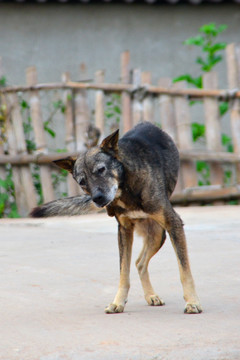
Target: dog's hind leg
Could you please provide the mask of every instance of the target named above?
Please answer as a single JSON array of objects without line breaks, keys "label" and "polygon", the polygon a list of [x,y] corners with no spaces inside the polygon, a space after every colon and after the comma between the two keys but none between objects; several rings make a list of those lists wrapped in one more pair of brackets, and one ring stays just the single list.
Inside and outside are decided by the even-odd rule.
[{"label": "dog's hind leg", "polygon": [[186,304],[184,311],[186,313],[192,314],[193,313],[201,313],[202,309],[196,292],[193,278],[191,272],[188,256],[187,247],[183,225],[182,221],[178,214],[175,212],[170,203],[166,210],[154,215],[153,218],[167,230],[168,232],[177,257],[180,274],[180,277],[183,288],[184,297]]},{"label": "dog's hind leg", "polygon": [[148,304],[154,306],[159,306],[164,305],[164,301],[156,294],[153,288],[149,278],[148,265],[151,259],[158,251],[164,243],[166,236],[165,231],[156,221],[149,219],[144,220],[136,221],[136,230],[139,235],[143,236],[143,247],[141,253],[136,261],[136,265],[142,285],[144,293],[145,298]]},{"label": "dog's hind leg", "polygon": [[118,220],[119,224],[118,229],[118,240],[120,260],[120,278],[119,287],[116,295],[113,301],[110,305],[105,308],[105,312],[109,314],[110,313],[120,313],[124,311],[124,308],[127,301],[128,293],[130,286],[130,267],[132,250],[133,236],[133,232],[134,226],[132,222],[126,218]]}]

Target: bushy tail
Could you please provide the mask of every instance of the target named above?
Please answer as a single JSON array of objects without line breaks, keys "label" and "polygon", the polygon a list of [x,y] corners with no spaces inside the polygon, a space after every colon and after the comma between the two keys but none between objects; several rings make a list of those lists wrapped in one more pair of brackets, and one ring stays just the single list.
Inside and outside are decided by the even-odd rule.
[{"label": "bushy tail", "polygon": [[52,201],[35,208],[31,211],[30,216],[33,217],[41,217],[62,216],[66,216],[81,215],[90,213],[94,212],[98,212],[102,210],[95,205],[89,195],[80,195],[78,196],[69,197]]}]

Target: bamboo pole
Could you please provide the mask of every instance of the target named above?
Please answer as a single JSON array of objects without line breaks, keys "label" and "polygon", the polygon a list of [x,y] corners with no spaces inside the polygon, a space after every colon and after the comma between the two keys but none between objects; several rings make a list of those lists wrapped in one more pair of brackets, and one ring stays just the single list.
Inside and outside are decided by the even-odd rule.
[{"label": "bamboo pole", "polygon": [[[178,141],[177,141],[179,149],[186,151],[192,151],[193,146],[190,115],[188,101],[187,99],[179,96],[174,97],[175,118],[177,129],[177,137]],[[196,186],[197,182],[196,172],[195,165],[193,161],[184,161],[181,167],[182,184],[186,188]],[[185,82],[179,82],[172,85],[177,89],[181,89],[186,86]]]},{"label": "bamboo pole", "polygon": [[152,77],[151,73],[149,72],[142,72],[141,77],[141,85],[145,87],[146,95],[143,100],[143,120],[146,121],[152,122],[154,121],[153,108],[153,102],[151,97],[147,90],[148,86],[151,85]]},{"label": "bamboo pole", "polygon": [[[101,90],[97,90],[95,94],[95,124],[96,128],[100,130],[101,135],[101,139],[103,139],[105,136],[104,109],[104,92]],[[95,73],[95,82],[100,84],[104,83],[104,77],[105,73],[104,70],[100,70]]]},{"label": "bamboo pole", "polygon": [[[221,143],[221,132],[219,110],[218,101],[213,98],[204,98],[205,123],[206,135],[206,140],[207,150],[219,152],[222,148]],[[219,184],[223,184],[223,180],[224,176],[223,168],[218,164],[210,164],[210,180],[213,185]],[[203,85],[205,89],[218,88],[218,82],[217,75],[214,71],[210,73],[203,74]]]},{"label": "bamboo pole", "polygon": [[[142,114],[143,108],[142,103],[140,100],[138,93],[136,93],[133,95],[132,108],[132,116],[133,126],[137,125],[137,124],[143,120],[142,118]],[[134,69],[133,72],[133,84],[135,87],[136,88],[140,87],[141,83],[141,70],[139,69]]]},{"label": "bamboo pole", "polygon": [[[48,151],[44,132],[43,121],[41,112],[40,101],[38,91],[33,91],[29,93],[30,105],[30,109],[32,121],[34,132],[35,141],[37,150],[36,149],[37,153],[47,153]],[[54,194],[51,177],[51,174],[48,166],[40,166],[40,176],[43,195],[44,202],[48,202],[54,199]],[[26,81],[29,86],[34,86],[37,82],[37,72],[35,67],[29,67],[26,71]]]},{"label": "bamboo pole", "polygon": [[[0,98],[0,107],[2,107],[2,113],[4,110],[4,106],[7,110],[7,105],[5,99],[5,95],[2,95]],[[0,166],[0,179],[4,180],[6,174],[4,166]],[[2,63],[2,59],[0,56],[0,80],[4,75],[3,67]],[[1,157],[4,153],[3,142],[0,141],[0,155]],[[6,191],[2,188],[1,187],[1,192],[2,192]]]},{"label": "bamboo pole", "polygon": [[[235,50],[235,44],[229,44],[226,49],[227,63],[228,85],[230,89],[236,89],[240,85],[239,80],[238,65],[240,61],[240,58],[237,58],[237,54]],[[239,99],[234,99],[232,103],[230,111],[231,123],[231,129],[234,148],[234,152],[240,154],[240,103]],[[237,178],[237,182],[240,183],[240,164],[236,165]]]},{"label": "bamboo pole", "polygon": [[[163,94],[159,96],[160,116],[160,120],[162,129],[168,133],[172,138],[176,144],[177,146],[177,136],[175,119],[173,103],[171,96]],[[172,82],[170,78],[161,78],[158,83],[160,87],[170,88],[172,86]]]},{"label": "bamboo pole", "polygon": [[[122,93],[122,129],[119,129],[124,133],[131,129],[132,125],[131,110],[131,97],[128,91],[124,90]],[[129,84],[130,80],[130,68],[129,70],[130,62],[130,55],[129,51],[126,51],[122,53],[121,58],[121,78],[122,86],[123,84],[126,88],[130,85],[133,89],[132,85]]]},{"label": "bamboo pole", "polygon": [[[90,124],[90,114],[86,90],[82,89],[79,89],[79,90],[75,92],[74,105],[75,103],[75,126],[76,146],[76,150],[80,152],[84,151],[87,149],[86,144],[86,137],[88,125]],[[86,68],[85,64],[81,64],[80,67],[80,76],[81,78],[85,77],[86,73]]]},{"label": "bamboo pole", "polygon": [[[45,91],[57,89],[88,90],[101,90],[107,93],[115,92],[116,93],[121,93],[123,92],[130,93],[137,90],[135,88],[132,84],[124,84],[126,83],[118,84],[110,83],[100,84],[84,82],[74,82],[70,81],[65,84],[61,83],[38,84],[29,86],[14,86],[2,88],[0,90],[0,94],[10,93],[15,92],[27,92],[45,90]],[[226,89],[216,89],[208,90],[191,88],[181,89],[172,89],[156,86],[150,85],[146,87],[146,92],[153,95],[158,95],[163,94],[171,96],[177,96],[188,97],[191,99],[196,99],[206,97],[215,97],[221,100],[228,100],[234,98],[240,98],[240,90],[236,89],[232,90]]]},{"label": "bamboo pole", "polygon": [[177,205],[187,205],[192,203],[196,203],[207,204],[218,201],[226,201],[240,199],[240,186],[233,187],[221,188],[216,188],[209,186],[211,187],[201,187],[194,189],[190,189],[190,191],[186,191],[185,193],[175,194],[170,199],[172,204]]},{"label": "bamboo pole", "polygon": [[[71,156],[76,157],[82,154],[78,152],[65,152],[63,153],[50,153],[46,154],[42,153],[36,154],[28,154],[0,155],[0,165],[8,164],[7,163],[20,166],[23,165],[33,163],[41,165],[42,164],[48,164],[56,160],[64,158]],[[194,160],[205,161],[215,163],[236,164],[240,162],[240,154],[221,152],[211,152],[191,150],[192,151],[187,151],[179,150],[181,161],[189,161]]]},{"label": "bamboo pole", "polygon": [[[74,122],[73,105],[73,95],[72,90],[69,89],[64,91],[63,97],[63,101],[65,105],[65,130],[66,128],[65,139],[66,147],[67,151],[71,152],[75,152],[76,150],[75,137],[75,126]],[[71,174],[68,174],[67,179],[68,196],[74,196],[79,194],[79,187],[75,180],[73,178]],[[62,81],[65,83],[70,80],[70,72],[66,72],[62,74]]]}]

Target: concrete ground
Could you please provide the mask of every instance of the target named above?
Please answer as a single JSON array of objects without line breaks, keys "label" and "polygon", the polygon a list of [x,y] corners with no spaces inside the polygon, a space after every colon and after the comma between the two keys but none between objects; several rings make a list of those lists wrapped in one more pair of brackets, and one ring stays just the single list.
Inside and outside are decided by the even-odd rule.
[{"label": "concrete ground", "polygon": [[[116,360],[211,360],[240,359],[240,206],[226,206],[224,207],[195,207],[177,209],[185,224],[192,270],[200,299],[204,310],[203,314],[191,315],[183,314],[184,304],[175,255],[168,239],[159,253],[153,258],[150,268],[151,278],[157,292],[165,300],[166,305],[162,307],[150,307],[145,302],[135,266],[132,263],[131,284],[128,303],[123,314],[105,315],[104,310],[105,305],[112,301],[117,288],[119,272],[117,241],[116,237],[117,229],[115,220],[104,214],[70,218],[1,220],[0,261],[0,360],[7,360]],[[137,237],[134,244],[133,260],[141,249],[141,240]]]}]

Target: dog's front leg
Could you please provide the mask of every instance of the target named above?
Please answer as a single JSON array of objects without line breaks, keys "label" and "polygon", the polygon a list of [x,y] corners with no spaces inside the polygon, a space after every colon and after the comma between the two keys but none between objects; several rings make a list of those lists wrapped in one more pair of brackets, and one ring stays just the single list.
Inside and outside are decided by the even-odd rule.
[{"label": "dog's front leg", "polygon": [[130,267],[132,250],[133,236],[133,230],[134,226],[129,219],[125,218],[123,219],[118,219],[118,240],[120,260],[120,278],[119,287],[116,295],[113,301],[110,305],[105,308],[105,312],[109,314],[110,313],[120,313],[124,311],[124,308],[127,301],[128,292],[130,287]]}]

